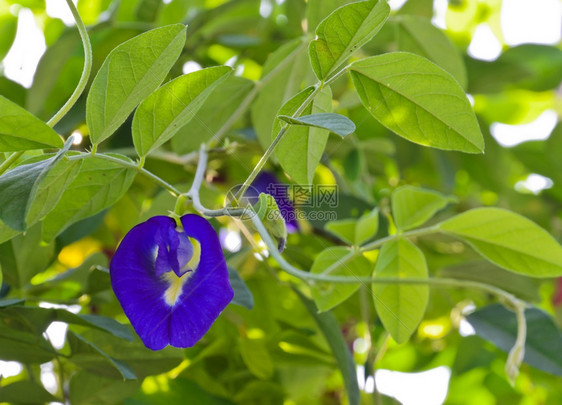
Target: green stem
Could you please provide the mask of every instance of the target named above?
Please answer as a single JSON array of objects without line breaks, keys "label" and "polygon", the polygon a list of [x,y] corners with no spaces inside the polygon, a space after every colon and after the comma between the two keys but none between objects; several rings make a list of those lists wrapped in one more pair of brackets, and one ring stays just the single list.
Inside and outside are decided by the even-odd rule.
[{"label": "green stem", "polygon": [[4,173],[11,165],[13,163],[20,157],[22,156],[25,151],[19,151],[11,154],[5,161],[0,164],[0,175]]},{"label": "green stem", "polygon": [[[116,163],[124,167],[133,169],[146,177],[147,177],[163,188],[169,191],[173,195],[177,197],[182,193],[173,186],[154,174],[132,162],[120,159],[106,154],[101,153],[94,156],[98,158]],[[81,154],[68,157],[69,160],[76,160],[92,158],[94,155],[90,154]]]},{"label": "green stem", "polygon": [[[260,159],[248,177],[243,184],[241,188],[237,193],[233,201],[234,202],[241,198],[255,179],[269,158],[273,153],[275,149],[288,129],[289,125],[285,124],[281,129],[262,157]],[[323,83],[318,83],[313,91],[295,112],[292,116],[294,118],[299,117],[312,101],[317,94],[323,89]]]},{"label": "green stem", "polygon": [[61,108],[46,124],[53,128],[68,112],[76,102],[82,93],[87,84],[91,70],[92,62],[92,50],[89,38],[84,24],[72,0],[66,0],[76,22],[76,25],[83,43],[85,57],[83,70],[78,84],[71,96]]}]

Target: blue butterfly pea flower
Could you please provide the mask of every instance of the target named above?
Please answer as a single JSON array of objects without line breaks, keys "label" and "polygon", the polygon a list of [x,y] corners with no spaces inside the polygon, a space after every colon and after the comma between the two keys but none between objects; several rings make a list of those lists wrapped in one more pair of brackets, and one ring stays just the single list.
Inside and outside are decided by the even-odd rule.
[{"label": "blue butterfly pea flower", "polygon": [[152,350],[159,350],[169,345],[182,348],[193,346],[206,333],[225,307],[230,303],[234,294],[230,285],[227,267],[218,237],[209,222],[198,215],[190,214],[181,217],[182,229],[177,227],[174,219],[164,216],[153,217],[131,229],[121,242],[110,263],[110,273],[112,286],[116,296],[133,327],[145,345]]}]

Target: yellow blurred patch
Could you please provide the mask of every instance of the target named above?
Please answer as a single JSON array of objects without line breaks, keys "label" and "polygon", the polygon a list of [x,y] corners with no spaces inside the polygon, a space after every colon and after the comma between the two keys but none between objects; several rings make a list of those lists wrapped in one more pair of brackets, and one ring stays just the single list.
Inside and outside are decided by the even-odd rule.
[{"label": "yellow blurred patch", "polygon": [[86,258],[93,253],[101,250],[102,246],[100,242],[92,238],[85,238],[63,248],[58,256],[58,261],[64,266],[68,268],[72,268],[80,266]]},{"label": "yellow blurred patch", "polygon": [[423,321],[420,325],[418,329],[418,335],[422,338],[434,339],[438,339],[444,337],[451,329],[451,322],[449,317],[444,316],[436,319]]}]

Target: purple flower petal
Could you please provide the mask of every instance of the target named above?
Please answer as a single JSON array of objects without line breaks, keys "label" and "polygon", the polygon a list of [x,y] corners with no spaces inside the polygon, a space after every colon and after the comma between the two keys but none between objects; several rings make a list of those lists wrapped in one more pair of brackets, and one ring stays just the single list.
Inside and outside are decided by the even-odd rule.
[{"label": "purple flower petal", "polygon": [[[153,350],[159,350],[169,344],[176,347],[191,347],[204,335],[233,297],[233,291],[229,282],[227,268],[217,235],[211,225],[204,218],[190,214],[180,218],[185,232],[177,232],[175,220],[167,217],[158,216],[136,226],[127,234],[119,246],[110,264],[110,272],[113,289],[124,311],[138,335],[147,347]],[[188,267],[198,260],[200,261],[194,270]],[[200,257],[195,253],[200,246]],[[193,242],[197,245],[194,250]]]}]

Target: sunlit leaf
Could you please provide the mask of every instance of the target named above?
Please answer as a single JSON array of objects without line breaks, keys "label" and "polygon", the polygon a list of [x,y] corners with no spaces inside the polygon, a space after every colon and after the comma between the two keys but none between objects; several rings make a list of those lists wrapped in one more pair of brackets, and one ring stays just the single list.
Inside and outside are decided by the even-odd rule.
[{"label": "sunlit leaf", "polygon": [[421,225],[431,218],[438,211],[445,207],[451,200],[439,193],[411,186],[403,186],[396,189],[392,195],[392,210],[395,223],[397,228],[401,230],[407,230]]},{"label": "sunlit leaf", "polygon": [[404,138],[419,144],[447,150],[457,150],[469,153],[483,153],[484,142],[475,116],[469,101],[460,86],[449,73],[421,56],[404,52],[394,52],[363,59],[351,65],[350,74],[363,104],[371,114],[385,126]]},{"label": "sunlit leaf", "polygon": [[382,27],[389,15],[390,9],[386,1],[369,0],[349,4],[338,8],[321,22],[316,29],[316,39],[310,43],[309,50],[310,61],[314,71],[319,79],[324,80],[329,76],[354,53],[373,37]]},{"label": "sunlit leaf", "polygon": [[0,152],[22,151],[23,150],[53,148],[60,148],[64,145],[61,138],[53,129],[24,109],[3,96],[0,95]]},{"label": "sunlit leaf", "polygon": [[140,35],[120,45],[110,53],[94,79],[87,98],[86,117],[92,143],[97,145],[112,134],[125,120],[137,105],[157,88],[167,75],[169,70],[178,58],[185,42],[185,33],[186,27],[182,24],[176,24],[155,29]]},{"label": "sunlit leaf", "polygon": [[482,256],[501,267],[522,274],[534,277],[549,277],[562,276],[562,247],[550,234],[530,220],[517,214],[503,209],[490,207],[473,209],[452,218],[440,224],[440,229],[446,233],[456,236],[464,240],[474,247]]},{"label": "sunlit leaf", "polygon": [[[373,296],[376,310],[385,328],[397,343],[404,343],[413,334],[423,318],[429,297],[429,290],[427,285],[421,284],[377,283],[373,285]],[[423,280],[428,277],[428,270],[424,255],[420,249],[406,239],[399,239],[386,243],[380,251],[375,268],[374,278],[418,278]]]},{"label": "sunlit leaf", "polygon": [[[214,89],[225,79],[232,69],[225,66],[219,66],[201,70],[181,76],[167,83],[149,96],[141,103],[134,115],[132,126],[133,143],[139,156],[145,156],[170,139],[197,114],[204,102]],[[194,137],[199,134],[190,134]]]}]

